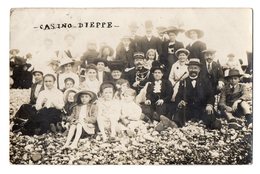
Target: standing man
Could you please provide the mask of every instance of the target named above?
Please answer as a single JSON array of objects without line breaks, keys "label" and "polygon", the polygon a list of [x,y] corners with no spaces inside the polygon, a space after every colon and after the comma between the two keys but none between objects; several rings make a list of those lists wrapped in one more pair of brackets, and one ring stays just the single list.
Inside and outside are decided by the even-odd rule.
[{"label": "standing man", "polygon": [[201,63],[205,63],[205,60],[202,51],[206,50],[207,48],[205,43],[199,40],[201,38],[204,36],[204,32],[202,30],[196,29],[191,29],[187,31],[186,30],[185,34],[191,41],[186,47],[190,52],[189,59],[195,57],[200,59]]},{"label": "standing man", "polygon": [[146,53],[149,49],[155,49],[158,53],[160,56],[162,52],[162,46],[161,48],[162,41],[157,37],[153,36],[153,26],[152,21],[146,21],[145,24],[145,31],[146,33],[144,37],[142,37],[140,44],[140,50],[137,50],[143,52],[145,55]]},{"label": "standing man", "polygon": [[178,108],[176,113],[173,119],[176,124],[181,127],[185,125],[188,120],[196,120],[194,121],[202,120],[208,129],[220,129],[221,125],[220,121],[216,119],[213,108],[214,102],[214,96],[213,91],[211,85],[207,78],[203,78],[200,73],[201,69],[201,65],[200,60],[196,58],[192,58],[188,64],[189,77],[180,82],[179,90],[176,97],[176,101],[178,104]]},{"label": "standing man", "polygon": [[201,52],[204,54],[205,62],[202,66],[202,74],[205,75],[206,79],[207,77],[211,83],[213,89],[214,95],[218,94],[224,86],[224,78],[222,69],[220,65],[220,64],[215,61],[214,60],[216,51],[212,49],[208,49]]},{"label": "standing man", "polygon": [[144,68],[144,65],[145,57],[143,52],[138,52],[134,53],[134,65],[136,66],[130,69],[127,69],[125,72],[125,76],[126,80],[128,80],[132,88],[134,89],[139,93],[140,91],[145,85],[149,80],[150,78],[150,73],[149,69]]}]

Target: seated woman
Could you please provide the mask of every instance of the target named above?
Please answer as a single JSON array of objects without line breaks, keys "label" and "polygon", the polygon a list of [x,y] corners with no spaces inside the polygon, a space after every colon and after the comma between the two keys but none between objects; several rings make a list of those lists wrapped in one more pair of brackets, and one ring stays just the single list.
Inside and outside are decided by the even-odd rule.
[{"label": "seated woman", "polygon": [[95,93],[96,94],[98,93],[100,85],[100,83],[98,79],[98,75],[97,77],[98,71],[96,65],[92,64],[88,64],[90,65],[87,65],[85,75],[85,81],[82,82],[80,86],[80,89],[83,89],[91,91]]},{"label": "seated woman", "polygon": [[58,68],[64,73],[59,74],[58,79],[58,85],[59,89],[63,90],[65,86],[64,81],[64,80],[69,77],[71,78],[75,81],[75,85],[73,86],[77,88],[79,85],[79,76],[75,73],[73,71],[73,67],[74,63],[70,58],[66,57],[61,59],[60,67]]},{"label": "seated woman", "polygon": [[22,125],[21,124],[25,122],[27,118],[28,119],[31,118],[34,114],[35,116],[36,111],[35,107],[36,101],[40,92],[43,90],[44,90],[43,79],[43,74],[42,70],[35,69],[33,72],[34,80],[35,78],[35,83],[33,83],[31,87],[30,102],[27,104],[23,104],[19,109],[15,115],[14,120],[14,125],[12,129],[14,131],[19,131]]},{"label": "seated woman", "polygon": [[123,79],[124,79],[123,76],[124,66],[123,62],[119,61],[112,61],[114,62],[110,62],[109,67],[109,68],[111,72],[111,78],[112,76],[111,80],[113,83],[117,83],[118,80]]},{"label": "seated woman", "polygon": [[[65,148],[69,147],[73,149],[77,148],[77,145],[80,138],[82,134],[82,129],[88,134],[94,134],[95,132],[95,126],[97,115],[97,107],[94,103],[97,98],[96,94],[90,91],[84,90],[79,92],[74,96],[76,103],[76,105],[73,109],[72,113],[69,118],[70,123],[70,127],[67,139],[65,145],[62,147]],[[73,137],[75,133],[75,137],[71,145],[69,146],[70,142]]]},{"label": "seated woman", "polygon": [[35,115],[31,116],[24,126],[24,129],[22,133],[30,135],[37,134],[42,134],[46,133],[49,129],[51,123],[56,124],[56,123],[61,121],[61,111],[64,106],[63,95],[63,93],[54,86],[56,79],[54,75],[50,74],[45,74],[44,79],[45,90],[44,90],[40,92],[36,102],[36,106],[35,107],[37,111]]}]

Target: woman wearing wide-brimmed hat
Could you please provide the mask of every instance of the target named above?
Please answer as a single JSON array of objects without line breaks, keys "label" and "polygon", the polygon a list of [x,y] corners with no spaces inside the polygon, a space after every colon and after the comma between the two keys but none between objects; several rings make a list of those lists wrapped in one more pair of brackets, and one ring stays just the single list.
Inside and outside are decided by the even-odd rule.
[{"label": "woman wearing wide-brimmed hat", "polygon": [[187,37],[192,40],[191,41],[186,47],[190,52],[189,58],[199,58],[201,62],[201,63],[205,63],[204,54],[201,52],[207,49],[206,43],[202,42],[200,39],[204,36],[204,32],[202,30],[198,29],[190,29],[185,32],[186,37]]},{"label": "woman wearing wide-brimmed hat", "polygon": [[114,53],[114,49],[110,46],[106,44],[102,45],[104,46],[101,46],[98,58],[100,58],[104,59],[108,61],[110,61],[114,60],[114,56],[113,58]]},{"label": "woman wearing wide-brimmed hat", "polygon": [[176,40],[176,38],[180,32],[181,33],[185,31],[182,29],[176,28],[178,27],[170,26],[172,27],[168,27],[165,31],[165,33],[167,33],[169,37],[169,40],[165,42],[163,42],[162,47],[161,63],[163,63],[166,67],[167,71],[165,75],[168,77],[169,74],[172,66],[178,59],[178,57],[176,57],[175,53],[178,49],[183,48],[184,48],[184,46],[182,42]]},{"label": "woman wearing wide-brimmed hat", "polygon": [[64,89],[65,86],[64,81],[65,79],[69,77],[73,79],[75,82],[74,88],[75,87],[77,88],[79,85],[79,76],[75,73],[73,71],[73,67],[75,64],[75,62],[71,59],[68,57],[64,57],[60,59],[59,70],[64,72],[60,74],[59,73],[58,81],[58,85],[59,89]]},{"label": "woman wearing wide-brimmed hat", "polygon": [[[82,129],[88,134],[94,134],[95,132],[97,116],[97,107],[94,103],[97,98],[96,94],[90,91],[86,90],[80,90],[74,97],[74,99],[76,103],[76,105],[73,109],[72,113],[69,117],[70,125],[70,127],[67,139],[65,145],[62,147],[65,148],[69,147],[73,149],[78,147],[77,146],[77,145],[82,133]],[[70,142],[73,137],[75,133],[75,137],[71,145],[69,146]]]}]

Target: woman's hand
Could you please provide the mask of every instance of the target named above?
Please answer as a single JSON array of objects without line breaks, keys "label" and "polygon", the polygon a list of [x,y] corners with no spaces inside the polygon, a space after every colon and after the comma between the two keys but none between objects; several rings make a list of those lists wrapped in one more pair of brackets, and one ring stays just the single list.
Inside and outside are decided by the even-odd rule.
[{"label": "woman's hand", "polygon": [[156,100],[156,104],[159,106],[163,104],[164,102],[164,100],[160,99],[157,101]]},{"label": "woman's hand", "polygon": [[150,100],[146,100],[145,103],[145,105],[151,105],[151,101]]}]

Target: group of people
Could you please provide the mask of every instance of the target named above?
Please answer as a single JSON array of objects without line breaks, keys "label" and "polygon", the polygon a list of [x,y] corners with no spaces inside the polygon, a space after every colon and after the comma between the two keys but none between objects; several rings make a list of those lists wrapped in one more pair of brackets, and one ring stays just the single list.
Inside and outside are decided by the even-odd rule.
[{"label": "group of people", "polygon": [[[145,132],[144,123],[157,121],[156,129],[159,133],[169,127],[174,128],[183,127],[189,120],[196,121],[202,120],[207,129],[221,129],[221,123],[217,118],[219,114],[228,120],[230,128],[238,129],[242,128],[240,116],[245,116],[248,128],[252,125],[252,114],[248,101],[252,100],[250,93],[244,84],[239,83],[243,73],[240,62],[236,60],[234,54],[229,54],[227,63],[224,67],[214,60],[216,50],[207,48],[206,44],[199,40],[204,34],[202,30],[196,29],[186,30],[185,35],[192,40],[185,48],[182,42],[176,40],[177,35],[185,30],[174,27],[158,27],[159,37],[153,36],[153,25],[151,21],[145,21],[145,27],[146,35],[142,37],[136,34],[138,27],[135,22],[129,25],[131,35],[122,37],[121,41],[116,48],[116,57],[113,50],[110,46],[104,46],[98,54],[95,43],[88,43],[88,49],[79,60],[72,56],[70,50],[66,50],[62,58],[53,58],[48,65],[51,70],[47,72],[33,66],[26,66],[23,71],[31,72],[33,77],[30,86],[31,90],[30,103],[22,105],[15,115],[13,131],[19,131],[28,135],[43,134],[47,132],[67,131],[67,140],[64,147],[76,148],[79,140],[84,132],[91,135],[100,131],[103,141],[112,140],[125,134],[133,136],[139,129]],[[19,50],[11,50],[12,68],[21,63],[15,53]],[[23,66],[29,64],[26,60],[22,62]],[[12,80],[17,81],[17,76]],[[17,85],[16,81],[11,85]]]}]

